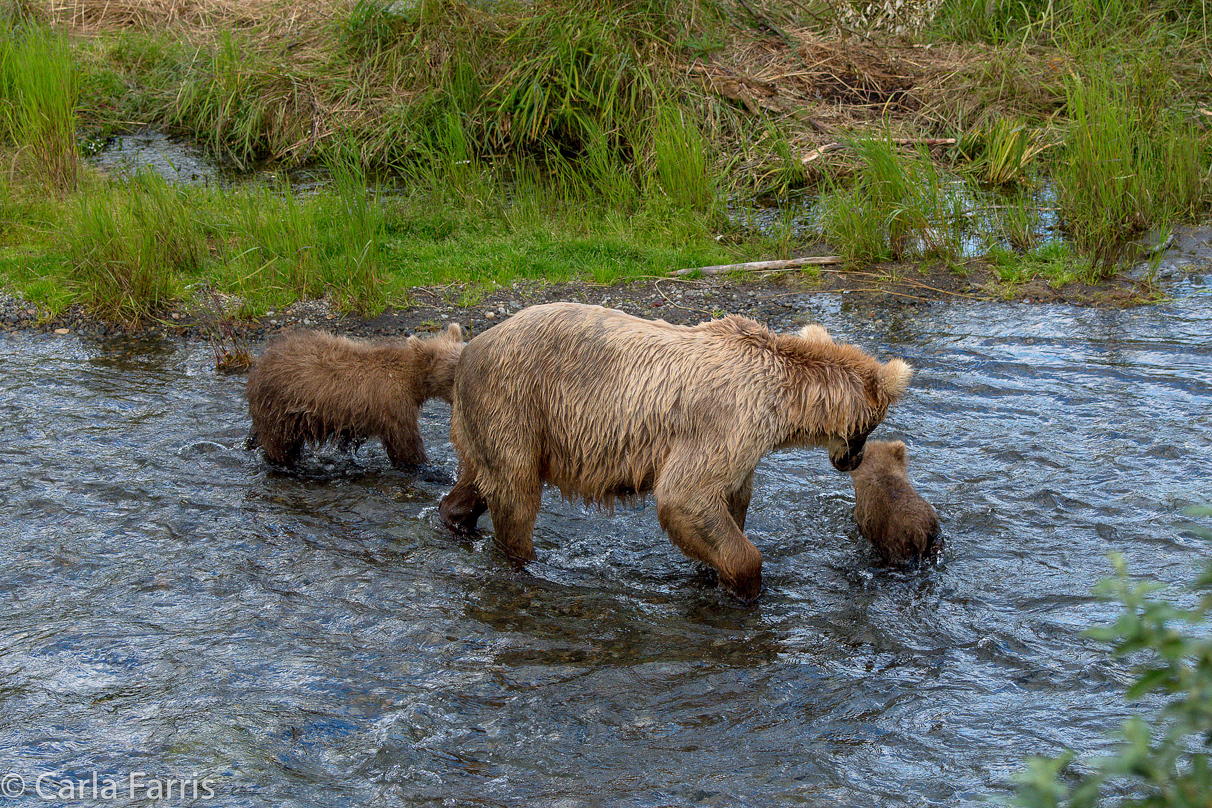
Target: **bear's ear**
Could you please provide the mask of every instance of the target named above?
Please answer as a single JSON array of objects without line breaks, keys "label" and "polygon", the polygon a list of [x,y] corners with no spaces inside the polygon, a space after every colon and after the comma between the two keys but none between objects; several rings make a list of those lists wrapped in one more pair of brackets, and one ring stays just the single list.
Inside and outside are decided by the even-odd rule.
[{"label": "bear's ear", "polygon": [[823,343],[828,344],[834,344],[833,340],[825,328],[819,324],[810,324],[803,327],[799,332],[799,336],[806,341]]},{"label": "bear's ear", "polygon": [[449,324],[442,335],[445,338],[455,341],[463,341],[463,333],[459,323],[455,322]]},{"label": "bear's ear", "polygon": [[889,400],[893,402],[897,401],[905,392],[913,375],[913,368],[899,358],[895,358],[880,367],[879,372],[880,387]]},{"label": "bear's ear", "polygon": [[899,463],[904,464],[906,460],[906,444],[902,441],[898,440],[891,443],[891,449],[894,459]]}]

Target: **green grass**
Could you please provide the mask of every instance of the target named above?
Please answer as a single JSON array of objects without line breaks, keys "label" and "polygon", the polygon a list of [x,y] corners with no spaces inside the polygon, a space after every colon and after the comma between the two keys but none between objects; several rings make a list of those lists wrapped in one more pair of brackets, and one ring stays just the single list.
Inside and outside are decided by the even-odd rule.
[{"label": "green grass", "polygon": [[1043,0],[946,0],[936,18],[935,33],[946,38],[984,41],[995,45],[1026,43],[1061,46],[1076,50],[1105,45],[1110,42],[1127,42],[1163,28],[1182,36],[1207,38],[1210,6],[1201,0]]},{"label": "green grass", "polygon": [[52,188],[67,188],[75,183],[79,169],[76,146],[76,106],[81,80],[70,45],[63,37],[38,26],[11,27],[0,24],[0,140],[10,145],[31,173],[39,174]]},{"label": "green grass", "polygon": [[[0,190],[0,263],[8,283],[54,305],[73,298],[110,317],[136,320],[209,287],[242,295],[255,309],[277,308],[301,297],[329,296],[346,309],[367,312],[409,300],[411,284],[456,284],[466,290],[523,278],[613,280],[695,265],[790,254],[805,245],[803,210],[823,211],[822,235],[853,262],[966,258],[973,243],[984,243],[993,259],[1022,265],[1006,274],[1062,279],[1113,273],[1124,242],[1147,229],[1196,219],[1212,207],[1212,137],[1195,123],[1212,100],[1212,54],[1204,0],[947,0],[934,24],[933,38],[981,45],[922,106],[873,104],[816,140],[854,137],[853,146],[805,167],[806,108],[785,108],[782,77],[760,109],[712,88],[694,58],[757,78],[767,67],[752,47],[770,32],[761,21],[706,0],[501,0],[487,4],[432,0],[411,4],[358,0],[297,25],[275,10],[249,25],[193,30],[107,29],[87,38],[50,33],[37,22],[47,14],[28,1],[0,20],[0,139],[10,171]],[[313,196],[293,196],[289,188],[171,189],[148,176],[121,183],[80,175],[75,143],[143,125],[191,138],[240,167],[318,162],[333,170],[333,187]],[[1054,189],[1072,254],[1051,257],[1039,243],[1041,187]],[[828,39],[812,4],[763,4],[766,21]],[[962,136],[950,159],[891,146],[882,133]],[[783,208],[773,226],[743,214],[756,198]],[[973,210],[992,185],[1008,198],[991,213]],[[878,77],[855,50],[847,82]],[[65,196],[43,200],[45,177]],[[373,187],[376,177],[397,189],[388,198]]]},{"label": "green grass", "polygon": [[361,175],[352,174],[339,178],[332,191],[307,197],[296,196],[288,189],[252,188],[229,192],[195,191],[199,216],[213,243],[206,276],[212,287],[251,299],[258,306],[283,306],[299,298],[317,298],[330,294],[342,308],[362,312],[378,311],[385,303],[380,276],[386,269],[386,213],[372,200]]},{"label": "green grass", "polygon": [[1149,229],[1189,219],[1212,200],[1208,181],[1209,145],[1207,136],[1166,106],[1164,98],[1166,82],[1152,83],[1147,71],[1135,72],[1127,82],[1106,66],[1092,61],[1085,73],[1071,81],[1068,97],[1070,119],[1060,157],[1051,167],[1066,228],[1080,251],[1111,271],[1123,242]]},{"label": "green grass", "polygon": [[[326,19],[303,30],[279,30],[272,19],[261,25],[173,42],[155,33],[109,33],[79,47],[87,61],[87,127],[100,137],[133,120],[192,137],[241,168],[269,161],[354,161],[366,171],[388,169],[408,177],[468,180],[466,166],[500,159],[563,173],[571,162],[581,169],[578,180],[612,193],[622,177],[643,191],[648,171],[656,168],[674,192],[701,209],[710,190],[704,180],[716,157],[696,123],[686,118],[687,104],[670,104],[683,90],[670,72],[674,44],[688,32],[684,12],[697,26],[720,22],[714,4],[700,0],[660,3],[605,0],[560,0],[538,4],[513,0],[474,6],[453,0],[426,0],[414,7],[372,0],[337,5]],[[686,167],[687,176],[674,177],[668,172]],[[672,131],[670,120],[689,125]]]},{"label": "green grass", "polygon": [[1018,189],[1016,193],[1002,200],[1005,202],[997,212],[995,238],[999,243],[1002,238],[1015,249],[1021,252],[1027,252],[1036,247],[1043,229],[1042,211],[1039,205],[1039,192]]},{"label": "green grass", "polygon": [[659,53],[669,49],[665,31],[671,19],[664,6],[591,0],[569,0],[540,4],[507,2],[475,7],[451,0],[429,0],[409,9],[373,0],[336,7],[329,23],[309,32],[305,43],[265,30],[222,31],[209,42],[164,53],[175,69],[157,75],[142,115],[177,131],[198,133],[209,148],[244,167],[266,160],[355,158],[364,169],[390,168],[408,174],[441,172],[490,156],[547,161],[554,156],[577,157],[608,147],[615,160],[625,162],[641,148],[650,157],[653,144],[645,135],[657,116]]},{"label": "green grass", "polygon": [[823,200],[823,236],[849,260],[869,262],[935,257],[954,258],[960,255],[963,224],[962,199],[946,175],[924,154],[902,152],[885,138],[857,141],[854,145],[859,161],[854,175],[847,186],[835,186]]},{"label": "green grass", "polygon": [[1040,129],[1028,127],[1021,119],[997,117],[984,126],[968,131],[959,146],[959,152],[969,161],[968,172],[980,182],[988,185],[1007,186],[1026,182],[1036,166],[1038,156],[1047,149],[1049,145]]},{"label": "green grass", "polygon": [[[200,296],[215,291],[241,296],[247,314],[280,308],[300,299],[327,296],[344,309],[371,314],[387,305],[407,305],[417,286],[455,285],[473,298],[482,290],[524,279],[551,282],[577,280],[607,283],[728,260],[732,257],[716,241],[706,219],[677,206],[654,205],[623,212],[600,206],[565,206],[542,185],[512,188],[513,199],[489,211],[476,200],[466,203],[424,195],[386,198],[367,191],[364,177],[350,170],[325,191],[302,197],[285,188],[253,187],[230,189],[172,186],[151,173],[127,181],[103,180],[66,199],[26,197],[1,184],[0,283],[53,310],[76,302],[111,320],[135,324],[159,316],[169,303],[199,304]],[[766,250],[764,242],[752,241],[744,249]]]},{"label": "green grass", "polygon": [[1055,288],[1060,288],[1073,281],[1093,282],[1097,280],[1096,273],[1090,260],[1075,254],[1070,244],[1053,241],[1040,245],[1025,253],[1021,254],[996,246],[990,249],[987,256],[996,276],[1002,283],[1012,287],[1037,278],[1042,278]]},{"label": "green grass", "polygon": [[112,188],[88,189],[65,205],[63,225],[52,237],[65,259],[68,287],[74,289],[78,301],[100,316],[129,324],[140,323],[181,292],[181,284],[199,269],[205,246],[204,236],[194,217],[186,190],[170,186],[153,174],[143,174]]},{"label": "green grass", "polygon": [[310,130],[310,98],[298,84],[279,53],[255,45],[250,40],[231,31],[222,31],[215,42],[197,48],[181,68],[186,76],[160,113],[169,128],[203,134],[202,141],[211,151],[232,161],[238,168],[246,169],[260,161],[283,155],[295,144],[305,142]]},{"label": "green grass", "polygon": [[718,203],[719,196],[712,169],[714,164],[711,154],[711,145],[704,136],[697,123],[682,110],[672,105],[665,105],[657,112],[653,133],[654,179],[660,190],[674,203],[699,212],[710,212]]}]

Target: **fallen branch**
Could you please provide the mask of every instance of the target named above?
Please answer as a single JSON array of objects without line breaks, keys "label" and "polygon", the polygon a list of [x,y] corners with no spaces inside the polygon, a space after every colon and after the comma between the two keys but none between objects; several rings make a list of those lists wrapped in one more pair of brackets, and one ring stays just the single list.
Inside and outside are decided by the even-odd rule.
[{"label": "fallen branch", "polygon": [[[956,138],[891,138],[888,142],[895,145],[911,145],[944,146],[956,145]],[[836,142],[819,146],[800,159],[804,165],[810,163],[830,152],[852,147],[849,143]]]},{"label": "fallen branch", "polygon": [[783,260],[779,260],[679,269],[673,275],[680,276],[698,272],[704,275],[718,275],[742,271],[753,271],[785,269],[813,265],[829,265],[842,263],[844,259],[840,256],[815,256]]}]

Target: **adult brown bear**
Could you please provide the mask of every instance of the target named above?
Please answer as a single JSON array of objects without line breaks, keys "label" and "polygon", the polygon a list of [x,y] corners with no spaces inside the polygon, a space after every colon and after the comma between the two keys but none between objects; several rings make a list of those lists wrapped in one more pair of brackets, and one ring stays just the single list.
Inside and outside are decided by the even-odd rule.
[{"label": "adult brown bear", "polygon": [[886,560],[895,562],[934,558],[943,551],[944,542],[939,532],[939,523],[935,509],[914,489],[907,474],[906,447],[902,441],[868,441],[863,463],[850,473],[854,484],[856,500],[855,515],[861,534],[870,541]]},{"label": "adult brown bear", "polygon": [[253,366],[245,387],[253,424],[247,442],[250,449],[260,444],[271,461],[293,466],[304,444],[318,445],[335,438],[345,445],[358,444],[371,437],[379,437],[393,465],[401,467],[418,466],[427,460],[416,418],[425,400],[436,397],[450,401],[455,365],[464,346],[461,328],[455,323],[429,340],[413,336],[402,340],[358,341],[319,331],[296,331],[270,344]]},{"label": "adult brown bear", "polygon": [[913,370],[898,358],[882,364],[854,346],[835,344],[823,328],[809,325],[796,335],[777,335],[753,321],[735,315],[689,327],[645,320],[599,306],[558,303],[531,307],[469,341],[455,371],[451,435],[460,459],[459,480],[441,503],[441,515],[454,529],[472,529],[486,508],[491,514],[497,543],[515,560],[534,559],[532,532],[545,481],[554,484],[567,497],[608,505],[615,499],[655,492],[659,522],[678,548],[718,570],[720,584],[747,601],[761,590],[761,554],[742,534],[755,468],[761,457],[775,448],[824,445],[835,468],[847,472],[860,464],[866,439],[907,387]]}]

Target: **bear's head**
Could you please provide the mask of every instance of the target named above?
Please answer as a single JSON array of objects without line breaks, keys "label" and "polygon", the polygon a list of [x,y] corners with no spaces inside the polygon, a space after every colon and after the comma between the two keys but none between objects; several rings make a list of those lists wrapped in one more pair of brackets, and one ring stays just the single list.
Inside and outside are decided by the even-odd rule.
[{"label": "bear's head", "polygon": [[843,448],[840,441],[830,448],[830,459],[835,468],[843,472],[853,471],[862,463],[868,436],[883,419],[889,407],[904,395],[914,372],[910,366],[898,357],[883,363],[873,360],[873,366],[865,376],[864,393],[870,412],[869,419],[855,428],[847,437]]},{"label": "bear's head", "polygon": [[902,440],[886,441],[874,440],[867,443],[864,454],[864,463],[850,474],[856,479],[870,478],[881,473],[888,472],[903,474],[906,468],[906,446]]},{"label": "bear's head", "polygon": [[447,328],[432,337],[426,339],[412,338],[420,356],[424,357],[426,373],[424,394],[426,398],[437,397],[450,402],[452,396],[455,368],[465,345],[462,329],[458,323],[451,323]]},{"label": "bear's head", "polygon": [[851,472],[862,464],[867,437],[883,420],[889,407],[903,396],[912,377],[912,368],[900,358],[881,363],[855,346],[836,344],[825,328],[817,323],[802,328],[796,336],[785,342],[789,350],[798,355],[806,365],[827,366],[837,372],[829,374],[822,372],[815,376],[819,383],[804,388],[821,405],[813,410],[824,437],[820,442],[828,449],[831,464],[841,472]]}]

